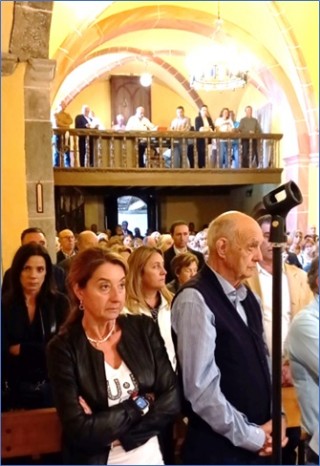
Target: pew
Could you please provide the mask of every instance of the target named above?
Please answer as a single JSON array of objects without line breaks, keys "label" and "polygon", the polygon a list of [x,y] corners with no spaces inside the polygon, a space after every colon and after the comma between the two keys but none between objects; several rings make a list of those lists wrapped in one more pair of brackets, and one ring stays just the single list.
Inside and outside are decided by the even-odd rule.
[{"label": "pew", "polygon": [[2,413],[2,434],[1,457],[4,459],[26,456],[38,457],[45,454],[53,453],[57,453],[61,451],[61,438],[62,428],[55,408],[44,408],[46,409],[23,410],[11,411]]}]

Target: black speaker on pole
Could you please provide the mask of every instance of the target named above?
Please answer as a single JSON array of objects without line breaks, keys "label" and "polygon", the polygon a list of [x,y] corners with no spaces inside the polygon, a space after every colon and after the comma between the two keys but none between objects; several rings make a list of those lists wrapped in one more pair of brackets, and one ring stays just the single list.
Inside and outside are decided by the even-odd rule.
[{"label": "black speaker on pole", "polygon": [[269,241],[273,243],[273,275],[272,298],[272,399],[273,445],[272,464],[277,465],[282,465],[281,430],[281,380],[282,358],[282,323],[281,319],[282,311],[282,252],[283,244],[287,242],[285,221],[288,213],[292,208],[302,203],[303,200],[302,195],[298,187],[292,180],[275,189],[263,197],[263,203],[268,214],[271,214],[271,224],[270,237]]}]

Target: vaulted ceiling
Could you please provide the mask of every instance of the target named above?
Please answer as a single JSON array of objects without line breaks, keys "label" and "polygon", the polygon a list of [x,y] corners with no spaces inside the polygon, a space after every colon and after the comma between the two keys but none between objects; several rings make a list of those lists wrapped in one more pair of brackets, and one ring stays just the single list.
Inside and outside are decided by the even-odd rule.
[{"label": "vaulted ceiling", "polygon": [[[54,2],[50,39],[50,57],[57,60],[56,76],[52,88],[52,101],[59,99],[72,99],[84,88],[97,79],[106,78],[112,74],[140,74],[147,69],[158,81],[187,99],[196,101],[198,95],[190,90],[186,58],[195,47],[211,44],[213,30],[219,7],[224,30],[242,49],[249,52],[255,59],[255,65],[248,82],[266,96],[275,95],[282,89],[292,93],[293,105],[300,106],[303,114],[309,106],[315,104],[317,97],[318,65],[314,63],[316,50],[312,51],[306,40],[306,26],[311,31],[317,30],[318,19],[316,2],[234,1],[159,1],[95,1],[65,2]],[[315,39],[315,48],[319,42]]]}]

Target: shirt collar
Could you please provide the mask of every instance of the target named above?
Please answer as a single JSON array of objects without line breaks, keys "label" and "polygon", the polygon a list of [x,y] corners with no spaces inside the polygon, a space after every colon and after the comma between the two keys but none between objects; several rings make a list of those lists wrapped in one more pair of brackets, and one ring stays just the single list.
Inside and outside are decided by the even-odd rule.
[{"label": "shirt collar", "polygon": [[213,272],[218,280],[223,289],[224,292],[233,305],[240,301],[243,301],[247,296],[247,288],[242,284],[240,284],[238,288],[233,287],[228,281],[217,272],[209,266],[209,267]]},{"label": "shirt collar", "polygon": [[183,250],[181,250],[177,249],[173,244],[174,251],[176,255],[177,255],[187,252],[187,247]]}]

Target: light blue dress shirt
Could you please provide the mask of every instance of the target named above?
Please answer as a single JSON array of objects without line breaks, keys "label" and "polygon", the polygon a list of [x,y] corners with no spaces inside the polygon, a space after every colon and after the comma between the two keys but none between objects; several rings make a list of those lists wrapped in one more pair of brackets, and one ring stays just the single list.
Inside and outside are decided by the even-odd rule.
[{"label": "light blue dress shirt", "polygon": [[[178,337],[177,353],[181,368],[185,398],[191,403],[193,411],[211,426],[212,430],[226,437],[236,446],[255,452],[261,449],[265,441],[265,433],[258,425],[249,422],[246,416],[229,403],[222,392],[220,386],[221,375],[215,360],[215,353],[216,331],[214,314],[208,307],[201,293],[193,288],[186,288],[176,297],[172,309],[172,326]],[[246,322],[246,317],[243,307],[235,302],[235,297],[238,291],[219,275],[213,271],[231,302],[236,306],[239,313]],[[240,300],[245,298],[246,289],[244,286],[241,292],[244,296]]]},{"label": "light blue dress shirt", "polygon": [[318,434],[319,412],[319,295],[316,295],[313,301],[293,318],[286,341],[286,349],[288,353],[290,361],[293,380],[297,391],[299,403],[301,411],[302,425],[309,435],[314,436],[312,443],[313,448],[319,455],[319,441]]}]

